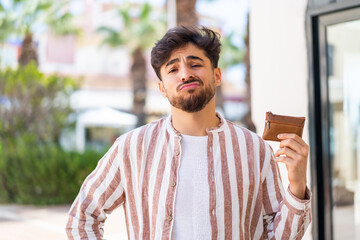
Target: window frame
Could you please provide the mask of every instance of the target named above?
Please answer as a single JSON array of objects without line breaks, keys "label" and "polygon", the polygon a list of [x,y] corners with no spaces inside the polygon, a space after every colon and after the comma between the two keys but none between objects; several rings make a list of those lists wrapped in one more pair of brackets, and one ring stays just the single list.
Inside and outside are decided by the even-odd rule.
[{"label": "window frame", "polygon": [[360,19],[360,0],[355,1],[347,1],[334,3],[319,7],[308,7],[307,11],[306,24],[309,71],[309,110],[310,154],[311,176],[311,186],[313,194],[312,200],[313,232],[313,239],[333,239],[332,210],[332,202],[331,167],[330,160],[329,115],[328,86],[327,82],[328,76],[327,68],[328,64],[327,59],[326,30],[327,26],[339,23]]}]

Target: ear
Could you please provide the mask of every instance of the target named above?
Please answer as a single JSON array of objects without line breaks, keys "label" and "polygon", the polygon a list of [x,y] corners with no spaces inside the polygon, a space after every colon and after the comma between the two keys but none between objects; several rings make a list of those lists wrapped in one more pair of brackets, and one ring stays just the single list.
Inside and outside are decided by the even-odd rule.
[{"label": "ear", "polygon": [[159,81],[161,82],[158,82],[158,86],[159,90],[164,98],[168,97],[167,96],[163,83],[163,81]]},{"label": "ear", "polygon": [[216,86],[220,86],[222,81],[221,74],[221,69],[218,67],[214,69],[215,81]]}]

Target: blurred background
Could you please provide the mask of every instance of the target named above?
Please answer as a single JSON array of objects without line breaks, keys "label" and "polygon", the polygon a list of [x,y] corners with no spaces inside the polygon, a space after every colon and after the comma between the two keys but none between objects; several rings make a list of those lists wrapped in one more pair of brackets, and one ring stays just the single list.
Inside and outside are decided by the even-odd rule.
[{"label": "blurred background", "polygon": [[[27,239],[65,239],[65,227],[68,210],[86,176],[94,169],[98,161],[117,137],[127,131],[169,114],[169,104],[160,94],[157,88],[158,80],[149,63],[150,50],[156,41],[170,28],[177,25],[205,25],[220,33],[223,48],[220,63],[224,83],[216,92],[217,110],[229,120],[262,134],[266,110],[279,114],[306,117],[303,138],[310,146],[307,180],[312,192],[312,222],[303,239],[360,239],[360,99],[358,93],[360,89],[360,0],[272,0],[131,0],[0,0],[0,240]],[[105,239],[127,239],[123,210],[119,208],[109,215],[105,227]],[[285,190],[288,185],[286,165],[278,164]],[[279,147],[278,142],[268,142],[276,152]]]},{"label": "blurred background", "polygon": [[[75,198],[84,179],[95,167],[98,161],[117,137],[123,133],[169,114],[169,102],[161,96],[157,86],[158,80],[150,64],[150,50],[168,29],[177,25],[206,25],[221,34],[222,48],[220,63],[223,74],[223,84],[216,91],[217,111],[230,120],[256,131],[251,119],[248,44],[248,0],[153,0],[149,1],[133,0],[0,0],[0,204],[4,217],[0,217],[0,232],[10,231],[9,218],[16,222],[17,215],[12,215],[15,207],[26,206],[21,210],[32,216],[31,210],[43,209],[44,223],[49,216],[43,206],[52,206],[60,215],[61,221],[55,219],[48,227],[60,235],[60,229],[64,229],[66,212]],[[14,231],[9,239],[21,239]],[[52,234],[43,239],[56,239]],[[16,229],[23,225],[11,225]],[[62,231],[60,239],[66,237]]]}]

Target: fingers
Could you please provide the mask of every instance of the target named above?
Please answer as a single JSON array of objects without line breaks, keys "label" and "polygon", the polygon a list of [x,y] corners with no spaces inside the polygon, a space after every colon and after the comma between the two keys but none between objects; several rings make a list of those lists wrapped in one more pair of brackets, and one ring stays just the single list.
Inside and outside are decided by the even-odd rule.
[{"label": "fingers", "polygon": [[309,152],[309,147],[302,138],[295,134],[279,134],[278,138],[283,141],[280,142],[280,148],[289,148],[291,149],[302,156],[307,157]]},{"label": "fingers", "polygon": [[294,160],[291,158],[285,156],[282,156],[278,157],[274,160],[277,162],[285,163],[287,167],[290,166],[292,166],[294,164]]},{"label": "fingers", "polygon": [[291,190],[294,195],[302,199],[305,193],[306,179],[306,172],[307,162],[309,147],[300,137],[295,134],[279,134],[278,138],[282,141],[280,143],[280,148],[275,154],[276,158],[275,161],[285,163],[286,167],[288,171],[288,177],[290,185]]},{"label": "fingers", "polygon": [[286,156],[293,159],[296,159],[298,155],[295,151],[290,148],[286,147],[284,147],[279,149],[278,149],[275,154],[276,157],[278,158],[282,156]]},{"label": "fingers", "polygon": [[296,165],[303,161],[307,160],[309,150],[309,146],[304,142],[302,138],[295,134],[279,134],[278,138],[282,140],[280,143],[280,148],[275,154],[277,163],[278,162],[282,162],[287,164]]}]

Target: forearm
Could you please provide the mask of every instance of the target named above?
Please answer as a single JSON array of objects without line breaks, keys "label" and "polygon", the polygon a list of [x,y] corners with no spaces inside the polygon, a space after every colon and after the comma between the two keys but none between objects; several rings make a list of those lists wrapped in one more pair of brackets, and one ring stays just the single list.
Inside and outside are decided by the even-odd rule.
[{"label": "forearm", "polygon": [[291,190],[290,187],[285,191],[281,181],[278,167],[274,160],[275,159],[270,159],[268,167],[264,169],[264,173],[267,177],[263,183],[264,221],[264,227],[265,235],[269,239],[301,239],[311,220],[310,202],[311,194],[309,190],[306,186],[306,181],[293,181],[293,183],[304,183],[302,184],[293,184]]},{"label": "forearm", "polygon": [[266,221],[266,231],[268,239],[301,239],[305,232],[311,221],[310,200],[311,193],[307,187],[304,201],[298,198],[290,192],[289,188],[284,196],[282,203],[281,201],[278,211],[264,216],[264,218]]}]

